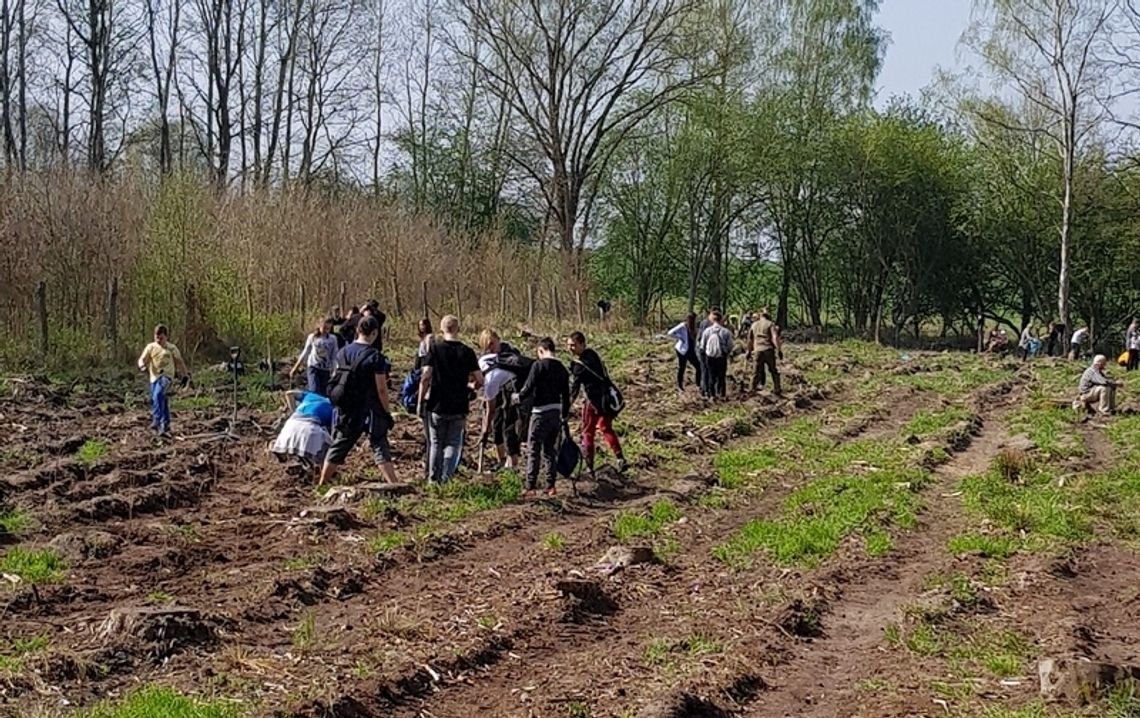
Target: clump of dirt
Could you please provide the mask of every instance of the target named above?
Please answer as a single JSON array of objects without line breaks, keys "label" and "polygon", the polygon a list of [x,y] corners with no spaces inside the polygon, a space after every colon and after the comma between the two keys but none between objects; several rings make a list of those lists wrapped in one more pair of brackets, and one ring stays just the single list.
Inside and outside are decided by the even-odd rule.
[{"label": "clump of dirt", "polygon": [[114,608],[98,630],[101,637],[117,642],[137,642],[139,649],[155,660],[166,658],[188,647],[208,645],[215,642],[225,621],[194,608],[178,607],[154,608],[150,607]]},{"label": "clump of dirt", "polygon": [[790,635],[802,638],[818,638],[824,635],[822,616],[826,609],[826,603],[822,598],[796,598],[786,603],[777,613],[775,623]]},{"label": "clump of dirt", "polygon": [[572,623],[580,623],[591,618],[609,616],[614,614],[620,609],[617,603],[597,582],[585,580],[564,580],[556,582],[555,587],[563,597],[564,607],[563,620]]}]

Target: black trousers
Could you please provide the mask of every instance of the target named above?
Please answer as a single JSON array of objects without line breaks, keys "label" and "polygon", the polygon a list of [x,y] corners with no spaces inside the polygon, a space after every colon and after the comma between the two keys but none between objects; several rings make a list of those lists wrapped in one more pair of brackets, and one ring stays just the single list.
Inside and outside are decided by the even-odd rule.
[{"label": "black trousers", "polygon": [[529,427],[528,443],[529,447],[526,463],[526,490],[535,490],[541,467],[546,470],[546,488],[555,487],[556,471],[557,444],[561,427],[561,412],[557,408],[532,415]]},{"label": "black trousers", "polygon": [[754,392],[757,388],[765,386],[766,380],[765,371],[766,369],[772,374],[774,391],[777,395],[782,393],[780,375],[777,368],[777,353],[775,348],[769,348],[758,352],[756,358],[756,364],[751,386],[751,388]]},{"label": "black trousers", "polygon": [[691,364],[694,368],[695,372],[695,382],[698,386],[702,386],[702,372],[701,365],[694,349],[692,347],[686,355],[679,352],[675,352],[678,360],[677,381],[677,388],[683,391],[685,383],[685,373],[687,365]]},{"label": "black trousers", "polygon": [[1129,349],[1128,354],[1127,371],[1133,371],[1140,367],[1140,350]]},{"label": "black trousers", "polygon": [[707,380],[708,396],[719,397],[725,397],[727,393],[726,379],[728,363],[728,357],[710,357],[706,356]]}]

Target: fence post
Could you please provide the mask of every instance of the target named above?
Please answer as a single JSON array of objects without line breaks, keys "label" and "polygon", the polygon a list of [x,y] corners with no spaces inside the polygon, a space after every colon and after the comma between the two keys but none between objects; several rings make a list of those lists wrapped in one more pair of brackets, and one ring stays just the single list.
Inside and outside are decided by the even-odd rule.
[{"label": "fence post", "polygon": [[428,291],[428,282],[424,280],[421,286],[421,296],[422,318],[429,318]]},{"label": "fence post", "polygon": [[107,315],[106,319],[107,329],[107,339],[109,343],[111,359],[117,355],[118,341],[118,324],[117,320],[118,310],[118,300],[119,290],[118,277],[112,277],[108,286]]},{"label": "fence post", "polygon": [[339,309],[342,316],[345,316],[347,311],[346,305],[346,283],[341,280],[339,287]]},{"label": "fence post", "polygon": [[553,308],[556,322],[560,324],[562,320],[558,294],[557,285],[552,285],[551,290]]},{"label": "fence post", "polygon": [[40,352],[42,356],[46,357],[48,353],[48,322],[46,292],[46,282],[42,280],[36,284],[35,294],[39,321],[40,337]]},{"label": "fence post", "polygon": [[527,288],[528,312],[528,322],[533,323],[535,314],[534,291],[534,285],[528,283]]},{"label": "fence post", "polygon": [[251,342],[254,338],[255,330],[253,299],[252,296],[252,291],[248,283],[245,288],[247,311],[247,317],[249,328],[249,338]]},{"label": "fence post", "polygon": [[453,283],[453,288],[455,299],[456,316],[462,319],[463,316],[461,298],[458,282]]},{"label": "fence post", "polygon": [[500,286],[500,305],[499,314],[500,318],[506,318],[507,314],[507,289],[505,284]]},{"label": "fence post", "polygon": [[579,325],[584,325],[584,319],[581,291],[580,289],[576,289],[575,294],[576,312]]},{"label": "fence post", "polygon": [[306,304],[305,287],[303,283],[299,287],[299,326],[302,333],[305,333],[306,327]]}]

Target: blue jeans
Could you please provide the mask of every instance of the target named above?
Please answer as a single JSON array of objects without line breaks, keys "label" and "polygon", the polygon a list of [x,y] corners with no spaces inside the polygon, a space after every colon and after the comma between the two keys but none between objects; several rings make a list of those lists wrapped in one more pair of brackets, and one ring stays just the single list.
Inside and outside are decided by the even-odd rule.
[{"label": "blue jeans", "polygon": [[313,367],[307,367],[307,391],[328,397],[328,386],[330,379],[330,372]]},{"label": "blue jeans", "polygon": [[433,483],[446,483],[457,470],[461,454],[464,427],[466,422],[466,415],[443,415],[431,413],[429,419],[430,450],[429,455],[429,481]]},{"label": "blue jeans", "polygon": [[151,384],[152,423],[151,427],[159,433],[169,432],[171,422],[167,392],[172,382],[169,377],[161,376]]}]

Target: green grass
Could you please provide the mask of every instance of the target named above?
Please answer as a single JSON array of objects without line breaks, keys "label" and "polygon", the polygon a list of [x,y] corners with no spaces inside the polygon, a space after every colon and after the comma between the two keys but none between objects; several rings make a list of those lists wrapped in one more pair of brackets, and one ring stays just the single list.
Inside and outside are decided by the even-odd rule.
[{"label": "green grass", "polygon": [[215,409],[219,405],[216,394],[206,394],[181,396],[177,394],[170,399],[171,412]]},{"label": "green grass", "polygon": [[551,532],[544,535],[542,540],[543,546],[547,549],[553,551],[561,551],[565,545],[565,536],[558,532]]},{"label": "green grass", "polygon": [[0,512],[0,533],[12,534],[16,534],[31,528],[33,522],[29,514],[21,509],[12,509],[14,510]]},{"label": "green grass", "polygon": [[67,566],[64,560],[53,551],[45,549],[37,551],[29,550],[19,547],[12,547],[0,561],[0,573],[6,573],[18,576],[23,582],[34,585],[39,584],[57,583],[64,579]]},{"label": "green grass", "polygon": [[159,590],[151,592],[146,596],[146,600],[153,603],[171,604],[175,602],[175,597],[167,592]]},{"label": "green grass", "polygon": [[24,639],[17,638],[7,642],[0,643],[0,672],[17,673],[23,669],[26,658],[50,646],[50,638],[46,635],[38,635]]},{"label": "green grass", "polygon": [[109,444],[103,441],[94,439],[89,439],[83,443],[75,453],[74,458],[81,464],[88,466],[95,464],[106,456],[109,450]]},{"label": "green grass", "polygon": [[1092,534],[1092,526],[1087,516],[1087,506],[1081,491],[1072,484],[1060,485],[1055,476],[1045,466],[1024,472],[1019,483],[1012,483],[1001,476],[1000,470],[994,469],[978,476],[968,477],[962,482],[963,504],[969,513],[984,517],[1010,537],[1027,537],[1022,542],[1022,548],[1037,548],[1060,542],[1074,542],[1089,538]]},{"label": "green grass", "polygon": [[1011,430],[1023,434],[1029,438],[1040,452],[1050,459],[1057,459],[1084,456],[1088,451],[1081,436],[1074,431],[1075,413],[1070,409],[1057,407],[1049,403],[1043,407],[1038,399],[1014,415],[1010,423]]},{"label": "green grass", "polygon": [[1003,560],[1020,551],[1021,541],[1013,537],[998,535],[986,535],[975,533],[966,533],[952,537],[948,543],[948,551],[955,555],[971,554],[976,553],[986,558]]},{"label": "green grass", "polygon": [[306,611],[301,620],[292,632],[292,641],[295,648],[299,651],[307,651],[314,646],[316,638],[315,616],[312,611]]},{"label": "green grass", "polygon": [[902,429],[904,434],[924,437],[932,435],[957,423],[969,420],[972,415],[970,411],[961,406],[949,406],[934,410],[920,409]]},{"label": "green grass", "polygon": [[634,538],[646,537],[650,538],[658,536],[666,526],[682,518],[682,512],[674,503],[668,500],[660,500],[653,504],[649,511],[644,513],[621,512],[614,518],[611,529],[615,537],[622,542],[626,542]]},{"label": "green grass", "polygon": [[721,486],[732,489],[751,483],[765,472],[775,468],[779,462],[779,457],[775,450],[769,447],[744,447],[746,448],[722,450],[715,455],[713,462]]},{"label": "green grass", "polygon": [[750,410],[748,406],[741,404],[725,404],[700,412],[693,417],[694,423],[700,427],[712,426],[727,419],[748,424],[747,420]]},{"label": "green grass", "polygon": [[79,712],[76,718],[237,718],[246,712],[238,705],[231,702],[201,700],[185,696],[171,689],[158,687],[148,687],[140,690],[122,701],[102,703],[91,709]]},{"label": "green grass", "polygon": [[311,555],[307,556],[300,556],[287,559],[284,563],[285,570],[293,571],[310,569],[319,566],[322,560],[319,556]]},{"label": "green grass", "polygon": [[367,545],[368,553],[377,554],[383,554],[391,552],[412,542],[412,537],[405,533],[401,532],[387,532],[378,535],[370,540]]},{"label": "green grass", "polygon": [[724,646],[721,642],[706,634],[697,633],[678,639],[655,638],[647,646],[645,654],[647,663],[657,666],[675,669],[679,660],[685,659],[694,660],[703,656],[720,654],[724,652]]},{"label": "green grass", "polygon": [[399,506],[407,508],[410,513],[420,518],[448,522],[459,521],[478,512],[496,509],[517,501],[522,493],[522,481],[518,474],[511,470],[501,474],[494,482],[455,480],[440,487],[432,487],[426,497],[420,497],[414,501],[402,502]]}]

